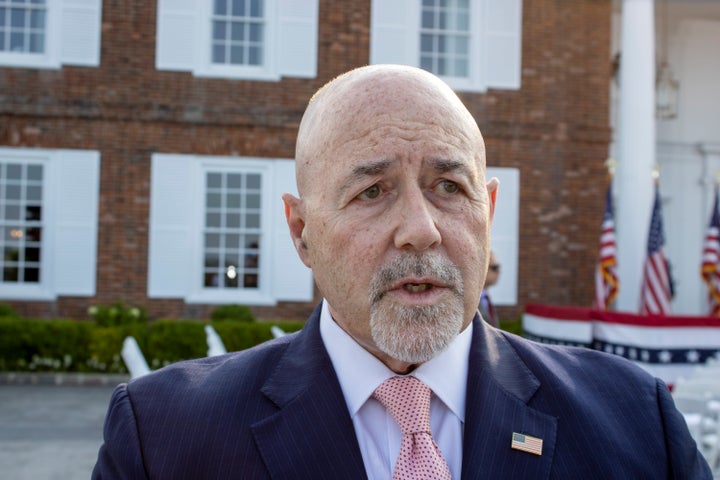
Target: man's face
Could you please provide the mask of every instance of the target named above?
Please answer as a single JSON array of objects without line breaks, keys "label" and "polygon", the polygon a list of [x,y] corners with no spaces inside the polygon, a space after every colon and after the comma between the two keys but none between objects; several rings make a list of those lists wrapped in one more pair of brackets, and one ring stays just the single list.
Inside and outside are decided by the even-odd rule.
[{"label": "man's face", "polygon": [[318,287],[328,301],[334,320],[359,343],[395,370],[428,360],[444,348],[473,319],[484,280],[485,269],[477,265],[487,265],[491,206],[485,181],[479,132],[474,131],[462,121],[435,113],[432,104],[421,99],[397,109],[397,115],[390,109],[359,116],[362,128],[348,124],[337,126],[318,152],[323,164],[300,199],[287,203],[302,215],[301,241],[300,256],[313,270]]}]

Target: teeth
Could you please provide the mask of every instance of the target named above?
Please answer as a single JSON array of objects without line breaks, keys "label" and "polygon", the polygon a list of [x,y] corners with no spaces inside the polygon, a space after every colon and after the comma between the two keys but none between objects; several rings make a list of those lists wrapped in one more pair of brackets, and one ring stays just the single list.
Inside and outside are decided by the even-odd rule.
[{"label": "teeth", "polygon": [[404,287],[405,290],[412,293],[420,293],[428,290],[432,287],[430,286],[432,285],[425,283],[421,284],[405,284]]}]

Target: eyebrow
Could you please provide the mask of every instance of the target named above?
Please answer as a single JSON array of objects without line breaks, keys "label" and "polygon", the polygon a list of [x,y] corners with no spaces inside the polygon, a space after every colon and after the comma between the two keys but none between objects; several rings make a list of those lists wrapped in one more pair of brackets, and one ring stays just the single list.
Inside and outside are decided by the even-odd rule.
[{"label": "eyebrow", "polygon": [[[341,188],[343,191],[349,189],[352,184],[361,179],[367,177],[381,175],[389,170],[393,162],[390,160],[379,160],[368,164],[356,166],[348,176],[345,182]],[[435,172],[440,174],[457,171],[466,176],[470,176],[470,170],[464,162],[450,159],[435,159],[427,162]]]},{"label": "eyebrow", "polygon": [[384,173],[391,167],[391,160],[380,160],[368,164],[356,166],[352,171],[341,188],[342,191],[349,189],[352,184],[363,178],[380,175]]}]

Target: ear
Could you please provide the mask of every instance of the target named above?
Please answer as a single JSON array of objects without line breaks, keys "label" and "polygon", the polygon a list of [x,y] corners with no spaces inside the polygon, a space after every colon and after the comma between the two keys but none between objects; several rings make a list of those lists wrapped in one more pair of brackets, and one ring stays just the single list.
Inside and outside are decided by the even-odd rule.
[{"label": "ear", "polygon": [[489,199],[489,206],[490,210],[489,215],[491,223],[495,215],[494,214],[496,203],[497,194],[499,187],[499,181],[496,177],[492,177],[487,183],[486,187],[487,187]]},{"label": "ear", "polygon": [[300,258],[307,267],[312,268],[310,263],[308,247],[304,239],[305,226],[303,200],[285,192],[282,197],[284,204],[285,214],[289,229],[291,238],[298,254]]}]

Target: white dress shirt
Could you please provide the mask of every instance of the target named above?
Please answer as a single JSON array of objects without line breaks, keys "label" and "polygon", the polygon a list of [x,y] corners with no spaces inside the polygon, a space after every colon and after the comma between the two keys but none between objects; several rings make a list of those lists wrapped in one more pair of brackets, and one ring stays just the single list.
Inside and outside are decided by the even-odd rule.
[{"label": "white dress shirt", "polygon": [[[323,300],[320,322],[321,336],[337,374],[355,429],[367,474],[370,480],[386,480],[392,477],[393,468],[400,449],[402,436],[398,425],[384,407],[370,395],[382,382],[396,374],[361,346],[332,320],[327,301]],[[472,324],[455,338],[448,348],[429,361],[420,365],[410,374],[421,380],[432,389],[431,406],[431,428],[433,436],[448,463],[453,479],[459,479],[461,475],[463,435],[468,364],[472,328]]]}]

